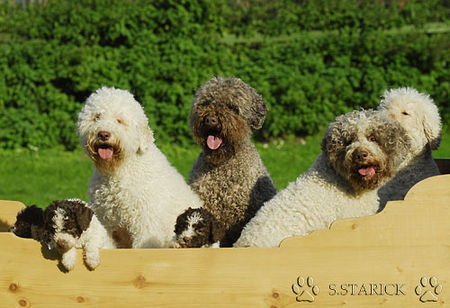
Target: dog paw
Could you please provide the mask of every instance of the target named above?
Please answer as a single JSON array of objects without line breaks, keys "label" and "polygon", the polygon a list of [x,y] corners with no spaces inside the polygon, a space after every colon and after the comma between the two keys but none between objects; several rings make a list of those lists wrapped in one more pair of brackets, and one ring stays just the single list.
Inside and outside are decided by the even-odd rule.
[{"label": "dog paw", "polygon": [[76,252],[75,248],[73,248],[67,251],[68,252],[63,253],[61,260],[61,264],[63,265],[65,269],[69,271],[73,269],[75,267],[76,259]]},{"label": "dog paw", "polygon": [[437,302],[438,300],[439,294],[441,294],[442,290],[442,285],[439,283],[438,278],[434,277],[430,277],[429,279],[426,277],[421,277],[419,285],[415,288],[415,292],[418,297],[419,295],[419,299],[422,303],[433,302]]},{"label": "dog paw", "polygon": [[297,302],[314,302],[316,296],[319,294],[320,290],[318,286],[314,284],[314,280],[312,277],[308,276],[305,281],[304,277],[299,276],[296,283],[292,285],[292,292],[298,296],[296,298]]},{"label": "dog paw", "polygon": [[220,248],[220,241],[218,241],[208,246],[210,248]]},{"label": "dog paw", "polygon": [[91,270],[93,270],[99,266],[100,262],[100,257],[98,249],[94,249],[92,250],[85,250],[85,254],[84,259],[85,265]]}]

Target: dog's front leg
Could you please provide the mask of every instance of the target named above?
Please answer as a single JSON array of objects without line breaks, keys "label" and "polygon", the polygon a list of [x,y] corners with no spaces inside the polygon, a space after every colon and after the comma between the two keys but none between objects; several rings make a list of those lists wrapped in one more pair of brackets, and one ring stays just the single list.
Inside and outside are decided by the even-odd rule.
[{"label": "dog's front leg", "polygon": [[69,271],[73,269],[75,265],[76,261],[76,249],[77,248],[73,247],[71,248],[62,254],[61,264]]},{"label": "dog's front leg", "polygon": [[91,243],[87,243],[86,246],[83,247],[84,251],[84,259],[85,263],[90,270],[94,270],[100,263],[100,259],[99,248]]}]

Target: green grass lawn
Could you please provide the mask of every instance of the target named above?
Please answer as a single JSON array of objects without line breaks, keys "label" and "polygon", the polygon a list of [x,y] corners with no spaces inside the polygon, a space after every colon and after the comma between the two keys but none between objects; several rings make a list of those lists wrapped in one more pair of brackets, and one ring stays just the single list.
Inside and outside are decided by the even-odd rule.
[{"label": "green grass lawn", "polygon": [[[12,151],[0,151],[0,200],[18,200],[28,205],[33,204],[45,206],[54,200],[66,198],[80,198],[87,201],[87,191],[89,180],[92,170],[92,163],[80,148],[70,153],[59,149],[42,150],[37,152],[23,149]],[[320,151],[320,143],[323,133],[300,140],[296,139],[290,139],[268,143],[256,143],[257,148],[265,164],[271,175],[278,190],[283,188],[300,174],[308,169]],[[195,160],[200,151],[199,146],[192,146],[187,148],[171,144],[158,145],[170,161],[186,179]],[[450,129],[446,128],[440,148],[432,154],[436,158],[450,158]]]}]

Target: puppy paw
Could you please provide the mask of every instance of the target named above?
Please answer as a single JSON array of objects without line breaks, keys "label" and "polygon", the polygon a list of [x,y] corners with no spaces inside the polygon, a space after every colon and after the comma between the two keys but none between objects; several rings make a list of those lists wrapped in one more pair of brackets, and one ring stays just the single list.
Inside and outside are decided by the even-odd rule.
[{"label": "puppy paw", "polygon": [[76,259],[76,250],[77,249],[73,248],[62,254],[61,264],[65,267],[63,268],[67,269],[69,271],[73,269],[75,267]]},{"label": "puppy paw", "polygon": [[96,248],[92,248],[88,249],[85,249],[84,254],[84,261],[87,267],[91,270],[93,270],[99,266],[100,262],[100,257],[99,250]]}]

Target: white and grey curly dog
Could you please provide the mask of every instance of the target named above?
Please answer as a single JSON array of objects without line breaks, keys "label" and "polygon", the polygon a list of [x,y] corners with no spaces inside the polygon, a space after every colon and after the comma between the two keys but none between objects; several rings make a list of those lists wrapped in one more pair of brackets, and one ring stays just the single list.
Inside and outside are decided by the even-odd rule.
[{"label": "white and grey curly dog", "polygon": [[377,189],[395,174],[399,166],[407,158],[410,145],[410,140],[402,126],[382,111],[365,110],[367,111],[354,111],[338,117],[329,127],[322,141],[322,152],[307,172],[300,176],[277,194],[273,199],[265,203],[250,222],[245,227],[240,237],[234,246],[239,247],[249,246],[264,247],[277,247],[283,239],[293,236],[305,235],[315,230],[327,228],[337,219],[363,216],[375,214],[379,208]]},{"label": "white and grey curly dog", "polygon": [[202,203],[175,168],[170,165],[164,154],[155,146],[152,132],[148,125],[148,120],[142,107],[128,91],[104,87],[89,96],[78,118],[78,134],[82,146],[95,165],[89,186],[90,205],[100,221],[117,242],[119,248],[173,247],[173,230],[177,217],[189,207],[196,208],[201,207]]},{"label": "white and grey curly dog", "polygon": [[439,170],[432,156],[432,151],[438,148],[440,144],[442,127],[440,115],[437,107],[429,95],[419,92],[415,89],[407,87],[386,90],[382,98],[379,109],[385,111],[402,125],[411,140],[411,145],[409,155],[402,164],[401,169],[394,178],[393,178],[379,189],[380,204],[383,208],[388,200],[402,200],[411,187],[418,182],[426,178],[440,174]]}]

